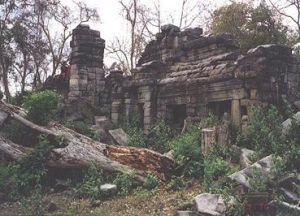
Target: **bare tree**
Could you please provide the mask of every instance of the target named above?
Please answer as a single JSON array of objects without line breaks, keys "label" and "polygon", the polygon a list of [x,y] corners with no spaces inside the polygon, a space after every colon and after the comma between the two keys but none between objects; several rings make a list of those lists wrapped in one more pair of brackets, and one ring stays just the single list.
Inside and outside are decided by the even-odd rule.
[{"label": "bare tree", "polygon": [[[71,27],[72,27],[74,23],[78,24],[92,20],[98,20],[99,16],[96,10],[88,8],[86,4],[82,2],[76,2],[79,12],[79,17],[67,6],[63,5],[60,1],[56,0],[47,1],[43,0],[37,0],[35,8],[35,14],[38,18],[38,23],[44,34],[46,38],[47,42],[48,50],[49,48],[52,61],[52,75],[55,75],[59,66],[63,60],[67,56],[66,51],[66,44],[72,35]],[[51,26],[57,26],[57,28],[61,30],[61,33],[54,33],[58,30]]]},{"label": "bare tree", "polygon": [[[288,19],[296,26],[296,30],[298,35],[298,39],[300,39],[300,0],[278,0],[276,1],[272,0],[268,0],[268,1],[277,12],[282,16]],[[292,9],[294,12],[295,13],[290,13],[292,12],[288,9]]]}]

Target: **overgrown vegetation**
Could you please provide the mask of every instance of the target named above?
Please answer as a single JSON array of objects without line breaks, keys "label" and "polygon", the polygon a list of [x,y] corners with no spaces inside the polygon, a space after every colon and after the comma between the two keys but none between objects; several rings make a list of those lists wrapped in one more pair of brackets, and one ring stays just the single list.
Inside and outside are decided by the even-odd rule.
[{"label": "overgrown vegetation", "polygon": [[33,92],[27,96],[26,97],[24,102],[24,106],[28,111],[28,118],[35,123],[42,125],[46,125],[51,119],[55,119],[55,117],[59,100],[59,96],[56,92],[48,90],[44,90],[46,91],[41,91]]}]

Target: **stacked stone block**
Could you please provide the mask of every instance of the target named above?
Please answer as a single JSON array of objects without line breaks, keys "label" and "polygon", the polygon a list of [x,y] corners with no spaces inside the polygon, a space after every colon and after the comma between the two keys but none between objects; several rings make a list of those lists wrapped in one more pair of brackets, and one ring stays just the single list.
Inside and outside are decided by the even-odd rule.
[{"label": "stacked stone block", "polygon": [[70,76],[69,87],[68,102],[71,103],[75,101],[82,100],[86,101],[92,105],[96,106],[100,104],[101,95],[105,89],[105,73],[103,69],[103,56],[105,45],[105,41],[101,39],[99,31],[91,30],[88,25],[83,25],[81,24],[74,29],[71,44],[72,51],[71,56],[70,67]]}]

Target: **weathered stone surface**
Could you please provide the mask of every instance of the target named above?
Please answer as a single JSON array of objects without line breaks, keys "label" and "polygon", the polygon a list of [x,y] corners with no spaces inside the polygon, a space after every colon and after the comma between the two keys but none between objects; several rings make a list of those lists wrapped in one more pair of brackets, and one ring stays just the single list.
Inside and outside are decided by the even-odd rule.
[{"label": "weathered stone surface", "polygon": [[223,198],[220,196],[222,195],[214,194],[204,193],[195,197],[194,200],[196,207],[198,212],[201,213],[213,216],[225,216],[226,207]]},{"label": "weathered stone surface", "polygon": [[272,155],[271,155],[262,159],[240,171],[236,172],[229,176],[229,178],[244,186],[248,188],[250,188],[249,179],[252,175],[254,168],[258,169],[262,174],[263,175],[267,178],[267,177],[270,173],[272,166],[273,168],[274,163]]},{"label": "weathered stone surface", "polygon": [[8,115],[4,112],[0,111],[0,126],[2,126],[2,125],[8,117]]},{"label": "weathered stone surface", "polygon": [[104,193],[105,195],[110,196],[117,194],[118,190],[117,191],[117,186],[114,184],[105,184],[100,186],[100,191]]},{"label": "weathered stone surface", "polygon": [[109,130],[109,133],[115,142],[119,145],[123,145],[127,146],[129,142],[129,138],[128,134],[126,134],[124,130],[120,128],[119,129],[111,130]]},{"label": "weathered stone surface", "polygon": [[177,211],[176,216],[198,216],[200,215],[196,212],[190,211]]},{"label": "weathered stone surface", "polygon": [[286,133],[288,131],[292,124],[292,120],[295,119],[295,120],[299,119],[300,121],[300,111],[296,113],[293,117],[293,118],[294,119],[290,118],[286,120],[282,123],[283,131],[283,133]]}]

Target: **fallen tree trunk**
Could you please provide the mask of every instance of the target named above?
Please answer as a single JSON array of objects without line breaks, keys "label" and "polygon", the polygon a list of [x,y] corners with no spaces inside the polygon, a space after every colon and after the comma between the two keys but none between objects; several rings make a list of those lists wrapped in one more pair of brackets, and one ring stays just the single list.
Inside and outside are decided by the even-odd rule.
[{"label": "fallen tree trunk", "polygon": [[[162,180],[166,180],[170,178],[174,169],[175,165],[174,161],[167,157],[159,153],[143,148],[138,148],[123,146],[118,146],[108,145],[94,140],[56,123],[50,123],[48,127],[37,125],[21,116],[16,109],[0,101],[0,111],[8,114],[12,118],[20,122],[31,129],[55,138],[63,138],[65,147],[52,149],[50,158],[46,161],[46,165],[50,167],[65,168],[83,168],[89,165],[93,162],[97,164],[103,169],[108,171],[125,173],[133,170],[140,181],[144,181],[148,173],[152,173],[159,177]],[[0,136],[0,151],[8,157],[14,160],[18,160],[31,150],[4,138]]]}]

